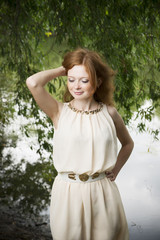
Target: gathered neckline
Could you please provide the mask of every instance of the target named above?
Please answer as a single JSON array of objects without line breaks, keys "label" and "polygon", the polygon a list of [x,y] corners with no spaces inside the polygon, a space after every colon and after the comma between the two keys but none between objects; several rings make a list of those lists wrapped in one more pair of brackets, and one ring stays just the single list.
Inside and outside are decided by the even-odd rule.
[{"label": "gathered neckline", "polygon": [[76,109],[76,108],[71,105],[71,102],[70,102],[67,104],[69,108],[73,111],[77,113],[86,114],[95,114],[101,111],[103,107],[103,103],[101,102],[99,102],[100,107],[94,110],[88,110],[90,111]]}]

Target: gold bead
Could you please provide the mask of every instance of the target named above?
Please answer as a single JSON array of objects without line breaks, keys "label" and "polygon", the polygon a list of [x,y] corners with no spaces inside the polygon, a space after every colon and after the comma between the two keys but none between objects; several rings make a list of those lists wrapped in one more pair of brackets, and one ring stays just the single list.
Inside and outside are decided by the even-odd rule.
[{"label": "gold bead", "polygon": [[79,179],[84,182],[88,180],[89,179],[89,175],[88,175],[84,173],[84,174],[79,175]]},{"label": "gold bead", "polygon": [[70,173],[69,175],[68,173],[68,178],[75,180],[76,180],[75,175],[74,173]]},{"label": "gold bead", "polygon": [[94,179],[98,177],[99,175],[99,173],[97,172],[92,175],[92,179]]},{"label": "gold bead", "polygon": [[73,107],[69,101],[69,104],[68,105],[71,110],[75,112],[83,114],[88,114],[86,115],[90,114],[94,114],[97,113],[101,111],[103,107],[103,103],[101,102],[99,103],[100,107],[100,108],[93,110],[89,111],[79,110]]}]

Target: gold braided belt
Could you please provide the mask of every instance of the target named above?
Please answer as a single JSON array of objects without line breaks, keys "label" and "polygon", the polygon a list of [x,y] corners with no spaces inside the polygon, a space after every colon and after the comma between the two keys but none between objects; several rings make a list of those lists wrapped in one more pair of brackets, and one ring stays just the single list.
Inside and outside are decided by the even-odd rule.
[{"label": "gold braided belt", "polygon": [[105,176],[106,178],[106,176],[105,172],[100,172],[102,173],[97,172],[92,175],[89,175],[85,173],[79,175],[79,174],[64,172],[59,172],[58,174],[63,180],[73,182],[83,182],[88,183],[86,182],[91,182],[103,179]]}]

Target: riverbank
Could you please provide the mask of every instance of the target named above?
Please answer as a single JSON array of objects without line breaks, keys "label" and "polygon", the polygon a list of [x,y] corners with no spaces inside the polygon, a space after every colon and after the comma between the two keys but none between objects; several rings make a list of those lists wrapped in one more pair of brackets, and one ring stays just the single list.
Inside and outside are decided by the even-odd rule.
[{"label": "riverbank", "polygon": [[49,221],[48,216],[44,217],[40,217],[28,216],[21,213],[17,209],[10,207],[4,206],[0,206],[0,240],[30,240],[52,240],[49,224]]}]

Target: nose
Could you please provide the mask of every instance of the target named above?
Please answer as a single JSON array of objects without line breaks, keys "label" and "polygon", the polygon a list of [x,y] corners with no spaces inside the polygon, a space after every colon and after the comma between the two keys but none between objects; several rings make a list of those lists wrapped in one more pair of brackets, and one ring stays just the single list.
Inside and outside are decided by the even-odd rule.
[{"label": "nose", "polygon": [[81,88],[79,81],[77,81],[79,80],[75,81],[75,89],[77,89]]}]

